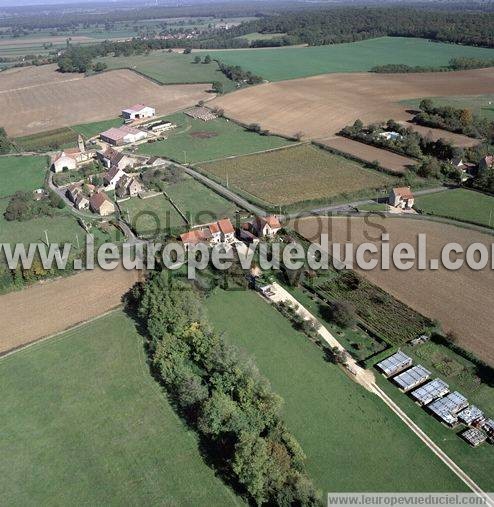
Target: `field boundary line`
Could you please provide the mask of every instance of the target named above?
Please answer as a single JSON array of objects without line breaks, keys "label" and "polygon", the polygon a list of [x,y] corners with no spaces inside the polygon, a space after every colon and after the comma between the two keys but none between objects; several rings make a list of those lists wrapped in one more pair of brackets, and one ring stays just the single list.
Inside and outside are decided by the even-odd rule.
[{"label": "field boundary line", "polygon": [[0,353],[0,362],[5,359],[10,357],[19,352],[26,350],[50,340],[59,337],[63,334],[80,328],[86,325],[96,321],[120,310],[123,307],[122,303],[99,315],[93,317],[84,321],[81,321],[64,329],[43,337],[37,339],[31,342],[26,343],[13,348],[3,353]]}]

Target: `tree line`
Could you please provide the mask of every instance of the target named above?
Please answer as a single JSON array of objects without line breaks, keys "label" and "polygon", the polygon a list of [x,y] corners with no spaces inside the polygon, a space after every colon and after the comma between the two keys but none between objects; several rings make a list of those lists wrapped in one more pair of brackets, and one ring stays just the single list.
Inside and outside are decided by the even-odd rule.
[{"label": "tree line", "polygon": [[268,381],[260,374],[252,359],[243,357],[236,348],[226,343],[205,318],[201,296],[192,285],[156,272],[144,283],[133,288],[129,299],[147,330],[149,355],[154,375],[165,388],[180,414],[200,435],[203,448],[216,463],[223,477],[227,479],[251,501],[257,504],[296,505],[320,505],[319,495],[305,471],[303,450],[280,417],[282,398],[272,391]]}]

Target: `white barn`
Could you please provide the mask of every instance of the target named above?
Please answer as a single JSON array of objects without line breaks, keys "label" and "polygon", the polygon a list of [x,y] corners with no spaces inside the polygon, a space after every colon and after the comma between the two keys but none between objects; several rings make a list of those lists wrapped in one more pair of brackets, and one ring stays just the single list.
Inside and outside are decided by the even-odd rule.
[{"label": "white barn", "polygon": [[137,119],[150,118],[154,117],[156,113],[155,109],[151,107],[140,104],[136,104],[126,109],[122,110],[122,117],[127,121],[132,121]]}]

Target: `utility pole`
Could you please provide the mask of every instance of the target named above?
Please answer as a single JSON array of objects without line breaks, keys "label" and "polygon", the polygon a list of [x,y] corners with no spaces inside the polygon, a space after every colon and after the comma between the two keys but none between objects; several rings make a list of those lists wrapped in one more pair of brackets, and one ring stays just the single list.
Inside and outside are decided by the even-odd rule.
[{"label": "utility pole", "polygon": [[226,187],[229,188],[229,183],[228,172],[226,172]]},{"label": "utility pole", "polygon": [[185,159],[184,163],[186,166],[187,162],[187,157],[186,150],[183,151],[184,155],[184,161]]},{"label": "utility pole", "polygon": [[46,243],[48,247],[49,245],[49,241],[48,237],[47,230],[43,231],[45,232]]}]

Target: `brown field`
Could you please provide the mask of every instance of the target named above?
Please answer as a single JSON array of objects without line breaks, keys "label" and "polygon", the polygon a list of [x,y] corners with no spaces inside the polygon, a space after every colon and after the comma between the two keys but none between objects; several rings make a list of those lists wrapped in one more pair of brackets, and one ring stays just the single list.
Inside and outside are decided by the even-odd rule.
[{"label": "brown field", "polygon": [[419,125],[408,122],[402,122],[406,127],[410,127],[423,136],[428,136],[436,141],[441,138],[449,142],[453,145],[462,148],[466,148],[475,146],[479,144],[481,140],[468,137],[463,135],[450,132],[440,129],[433,128]]},{"label": "brown field", "polygon": [[0,296],[0,355],[10,350],[62,331],[98,316],[118,306],[121,302],[122,295],[137,281],[137,272],[117,269],[113,271],[88,271],[72,276],[42,283],[21,291]]},{"label": "brown field", "polygon": [[[14,45],[18,46],[23,45],[30,45],[47,43],[51,43],[55,44],[60,43],[65,43],[67,39],[67,36],[47,36],[45,37],[30,38],[22,39],[16,38],[4,39],[0,39],[0,46],[9,45]],[[71,42],[90,42],[97,41],[97,39],[91,37],[83,36],[70,36]]]},{"label": "brown field", "polygon": [[[494,341],[491,336],[494,325],[494,274],[492,270],[474,271],[465,266],[456,271],[448,271],[442,267],[435,271],[413,269],[404,272],[392,267],[386,271],[378,269],[367,271],[360,271],[365,277],[417,311],[430,318],[439,320],[446,331],[451,330],[457,334],[461,345],[489,363],[494,365]],[[381,250],[376,238],[380,238],[381,232],[385,229],[390,234],[390,247],[404,241],[415,246],[418,233],[427,233],[427,250],[428,258],[440,258],[441,248],[449,242],[457,242],[464,246],[477,242],[489,245],[494,242],[494,237],[471,230],[429,221],[400,218],[395,218],[372,216],[371,221],[384,229],[378,230],[375,224],[366,225],[363,218],[311,218],[299,220],[295,225],[300,233],[312,241],[317,242],[322,231],[330,234],[330,241],[351,241],[356,245],[369,241],[376,242],[379,251],[378,258]]]},{"label": "brown field", "polygon": [[416,160],[393,153],[389,151],[368,145],[357,141],[342,137],[335,137],[327,140],[319,140],[320,143],[334,149],[348,154],[364,161],[371,163],[377,161],[382,168],[400,174],[404,173],[407,169],[416,164]]},{"label": "brown field", "polygon": [[299,132],[310,138],[323,138],[331,136],[358,118],[367,123],[391,119],[406,121],[411,118],[405,106],[397,103],[402,100],[428,96],[469,95],[491,93],[494,88],[494,68],[476,70],[450,73],[390,74],[357,73],[353,74],[329,74],[260,85],[235,92],[215,99],[211,104],[224,110],[226,116],[245,123],[259,123],[261,127],[275,133],[292,136]]},{"label": "brown field", "polygon": [[159,115],[167,115],[195,104],[200,100],[206,99],[211,96],[207,92],[208,85],[200,84],[161,86],[129,70],[117,70],[89,77],[78,74],[63,74],[56,72],[54,66],[43,66],[4,72],[0,74],[0,106],[8,120],[5,124],[8,134],[13,137],[20,136],[77,124],[94,122],[116,117],[123,108],[135,103],[146,103],[155,107]]}]

